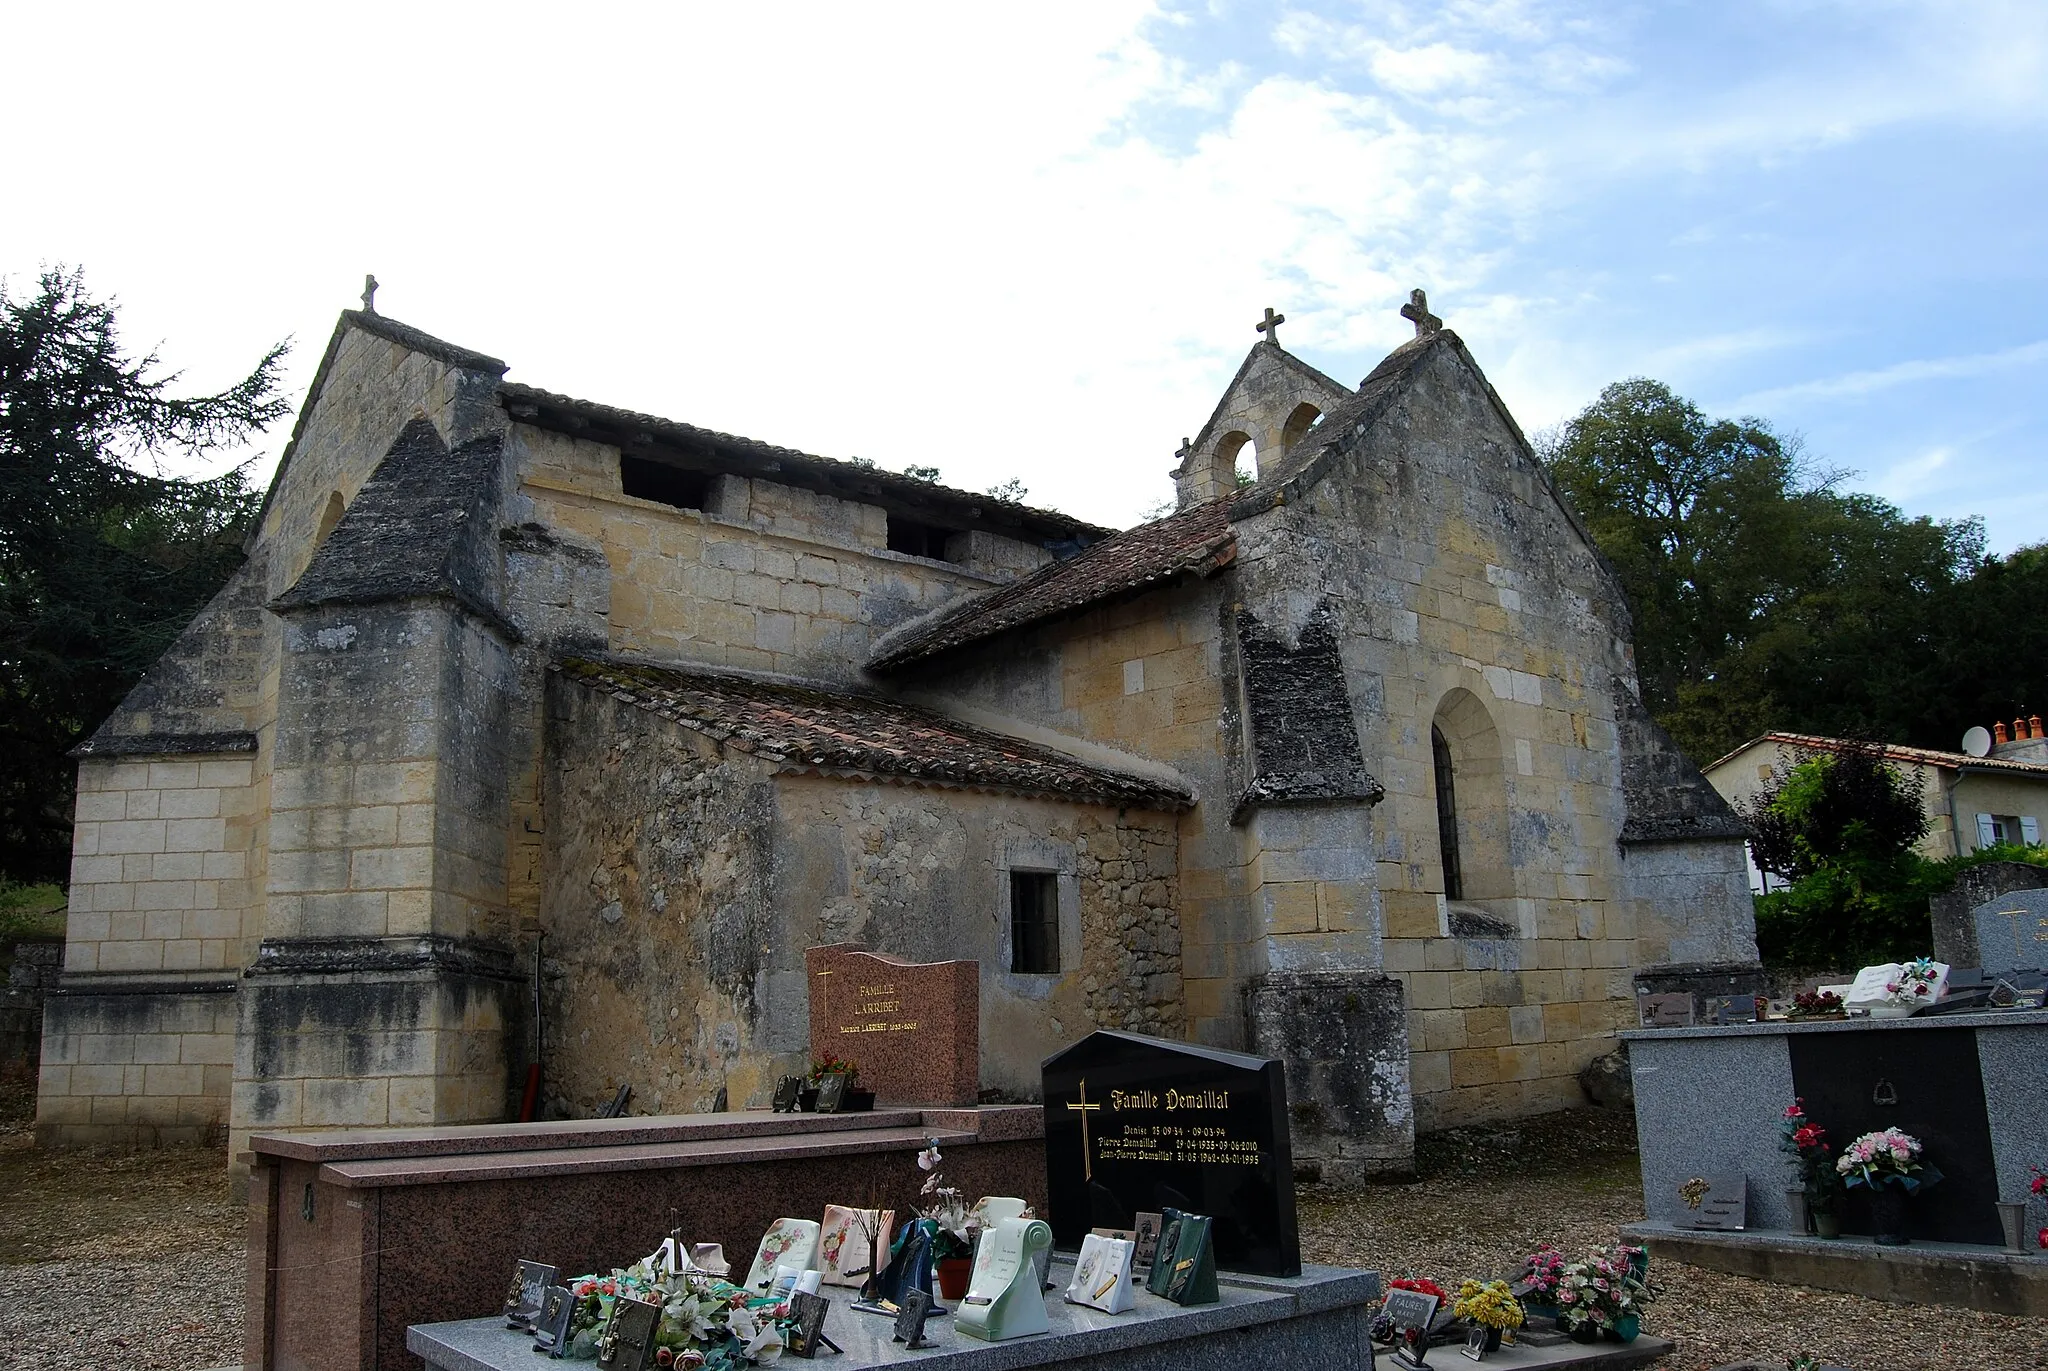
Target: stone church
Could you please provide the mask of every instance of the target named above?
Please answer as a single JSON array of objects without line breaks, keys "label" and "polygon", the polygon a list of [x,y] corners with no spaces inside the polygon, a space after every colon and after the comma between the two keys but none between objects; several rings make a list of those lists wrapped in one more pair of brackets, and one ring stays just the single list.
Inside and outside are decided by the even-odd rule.
[{"label": "stone church", "polygon": [[1633,981],[1737,976],[1756,961],[1740,824],[1638,703],[1624,596],[1470,354],[1415,296],[1415,335],[1353,388],[1261,337],[1174,469],[1177,512],[1120,533],[1032,507],[505,381],[506,365],[364,309],[342,314],[235,576],[79,752],[76,843],[64,977],[47,1004],[38,1132],[50,1144],[246,1135],[250,1130],[474,1122],[516,1117],[538,1052],[549,1116],[587,1116],[630,1084],[635,1113],[765,1105],[777,1076],[805,1065],[807,947],[851,941],[910,959],[980,962],[984,1096],[1032,1099],[1039,1060],[1101,1025],[1268,1053],[1288,1061],[1300,1164],[1337,1182],[1411,1165],[1414,1130],[1580,1103],[1576,1074],[1633,1018]]}]

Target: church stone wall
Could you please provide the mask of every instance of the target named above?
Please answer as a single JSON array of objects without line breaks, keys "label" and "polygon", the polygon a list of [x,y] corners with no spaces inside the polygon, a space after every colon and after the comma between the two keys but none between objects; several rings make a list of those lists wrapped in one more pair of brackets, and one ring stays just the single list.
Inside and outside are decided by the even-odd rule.
[{"label": "church stone wall", "polygon": [[[1387,791],[1372,813],[1373,854],[1384,915],[1383,965],[1405,985],[1419,1126],[1427,1128],[1564,1107],[1582,1100],[1575,1075],[1632,1017],[1631,967],[1638,961],[1638,907],[1620,869],[1621,788],[1610,679],[1630,672],[1625,611],[1479,382],[1448,348],[1436,348],[1408,392],[1362,435],[1351,434],[1331,473],[1301,499],[1238,522],[1241,593],[1260,620],[1297,635],[1322,605],[1336,607],[1347,681],[1370,769]],[[1439,850],[1430,726],[1437,720],[1454,741],[1462,854],[1472,861],[1470,899],[1447,901]]]},{"label": "church stone wall", "polygon": [[[734,1107],[765,1103],[778,1076],[806,1068],[809,1037],[804,949],[846,940],[917,961],[969,958],[981,963],[983,1084],[1013,1099],[1036,1096],[1038,1060],[1100,1025],[1178,1036],[1183,1028],[1174,818],[1065,802],[766,772],[762,765],[661,718],[557,679],[549,685],[547,923],[547,1077],[551,1109],[587,1115],[627,1082],[647,1111],[699,1111],[724,1086]],[[1058,975],[1012,975],[1009,958],[1009,871],[1052,871],[1059,891],[1063,954]]]},{"label": "church stone wall", "polygon": [[701,512],[624,495],[617,448],[521,425],[514,428],[511,450],[522,480],[510,523],[531,521],[598,547],[610,571],[608,621],[611,650],[665,662],[687,662],[827,680],[854,680],[876,637],[888,628],[998,581],[969,569],[888,551],[883,510],[757,479],[720,477]]}]

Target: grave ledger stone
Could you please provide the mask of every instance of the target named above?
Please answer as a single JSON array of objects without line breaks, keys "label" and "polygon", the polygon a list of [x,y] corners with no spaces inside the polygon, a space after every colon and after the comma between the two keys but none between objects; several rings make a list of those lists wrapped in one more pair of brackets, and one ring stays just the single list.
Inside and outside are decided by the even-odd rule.
[{"label": "grave ledger stone", "polygon": [[1102,1029],[1042,1063],[1049,1215],[1056,1244],[1075,1251],[1092,1228],[1133,1229],[1138,1216],[1170,1208],[1212,1217],[1215,1261],[1224,1270],[1290,1277],[1301,1273],[1283,1065],[1277,1060]]},{"label": "grave ledger stone", "polygon": [[860,1088],[876,1092],[877,1104],[974,1105],[979,1097],[979,964],[970,960],[918,964],[870,951],[854,943],[807,949],[810,1053],[815,1061],[834,1056],[857,1064]]}]

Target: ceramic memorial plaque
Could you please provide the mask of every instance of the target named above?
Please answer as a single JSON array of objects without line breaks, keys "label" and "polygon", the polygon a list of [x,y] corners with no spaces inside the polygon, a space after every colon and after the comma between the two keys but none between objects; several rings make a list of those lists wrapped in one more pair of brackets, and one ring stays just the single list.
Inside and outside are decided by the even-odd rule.
[{"label": "ceramic memorial plaque", "polygon": [[1104,1029],[1044,1061],[1042,1069],[1050,1223],[1059,1246],[1077,1249],[1091,1228],[1135,1229],[1137,1216],[1173,1208],[1213,1216],[1213,1262],[1224,1269],[1277,1276],[1301,1274],[1284,1074],[1280,1061]]},{"label": "ceramic memorial plaque", "polygon": [[743,1284],[750,1292],[766,1291],[773,1279],[776,1266],[785,1265],[807,1270],[816,1263],[820,1224],[815,1221],[780,1217],[773,1223],[763,1239]]},{"label": "ceramic memorial plaque", "polygon": [[601,1371],[649,1371],[653,1367],[656,1348],[654,1338],[661,1314],[661,1305],[621,1295],[614,1300],[611,1313],[598,1340],[598,1355],[596,1364]]},{"label": "ceramic memorial plaque", "polygon": [[531,1329],[542,1308],[547,1288],[555,1283],[559,1273],[553,1266],[522,1259],[518,1262],[506,1299],[504,1313],[510,1328]]},{"label": "ceramic memorial plaque", "polygon": [[968,1292],[954,1311],[955,1328],[963,1335],[990,1342],[1049,1331],[1050,1324],[1036,1259],[1037,1253],[1049,1250],[1053,1241],[1051,1229],[1043,1220],[1014,1218],[1003,1220],[981,1235]]},{"label": "ceramic memorial plaque", "polygon": [[820,1235],[820,1267],[824,1284],[859,1287],[865,1285],[879,1263],[885,1265],[894,1228],[894,1212],[890,1210],[864,1210],[832,1205],[827,1207]]},{"label": "ceramic memorial plaque", "polygon": [[552,1285],[545,1291],[541,1311],[533,1323],[534,1345],[535,1351],[544,1351],[554,1358],[561,1358],[566,1352],[575,1303],[574,1297],[566,1287]]},{"label": "ceramic memorial plaque", "polygon": [[773,1112],[780,1113],[796,1112],[798,1106],[798,1100],[803,1088],[803,1078],[796,1076],[786,1076],[779,1079],[774,1092],[771,1107]]},{"label": "ceramic memorial plaque", "polygon": [[1679,1184],[1678,1193],[1685,1207],[1680,1218],[1680,1225],[1697,1229],[1721,1231],[1738,1231],[1744,1229],[1746,1218],[1746,1178],[1739,1174],[1716,1173],[1709,1175],[1691,1175]]},{"label": "ceramic memorial plaque", "polygon": [[1213,1303],[1219,1300],[1212,1236],[1213,1221],[1209,1216],[1181,1215],[1175,1229],[1173,1249],[1169,1252],[1163,1243],[1153,1272],[1165,1271],[1166,1277],[1160,1293],[1163,1298],[1182,1305]]},{"label": "ceramic memorial plaque", "polygon": [[1093,1307],[1112,1314],[1124,1312],[1132,1306],[1134,1281],[1131,1270],[1135,1244],[1128,1240],[1091,1233],[1084,1240],[1076,1261],[1075,1273],[1064,1295],[1066,1302]]},{"label": "ceramic memorial plaque", "polygon": [[809,1029],[812,1059],[841,1058],[859,1063],[862,1088],[875,1092],[878,1104],[974,1105],[979,1097],[979,962],[963,961],[922,964],[871,952],[854,943],[810,948],[804,953],[809,991]]},{"label": "ceramic memorial plaque", "polygon": [[1392,1289],[1387,1292],[1382,1312],[1397,1331],[1398,1345],[1391,1359],[1395,1364],[1413,1371],[1424,1371],[1427,1356],[1428,1334],[1439,1305],[1439,1298],[1421,1291]]},{"label": "ceramic memorial plaque", "polygon": [[844,1102],[848,1079],[843,1073],[833,1072],[825,1075],[820,1082],[814,1111],[823,1115],[840,1113]]}]

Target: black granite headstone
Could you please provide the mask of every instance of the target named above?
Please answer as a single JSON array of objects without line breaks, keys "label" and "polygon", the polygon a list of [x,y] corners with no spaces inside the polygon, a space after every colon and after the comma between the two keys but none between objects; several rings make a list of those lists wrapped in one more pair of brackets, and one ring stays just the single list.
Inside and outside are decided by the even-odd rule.
[{"label": "black granite headstone", "polygon": [[1049,1207],[1055,1243],[1074,1250],[1092,1228],[1134,1229],[1138,1216],[1171,1208],[1212,1217],[1215,1263],[1224,1270],[1292,1277],[1301,1272],[1283,1065],[1276,1060],[1103,1029],[1042,1063]]}]

